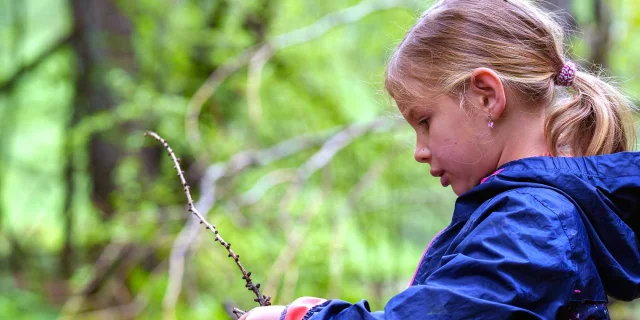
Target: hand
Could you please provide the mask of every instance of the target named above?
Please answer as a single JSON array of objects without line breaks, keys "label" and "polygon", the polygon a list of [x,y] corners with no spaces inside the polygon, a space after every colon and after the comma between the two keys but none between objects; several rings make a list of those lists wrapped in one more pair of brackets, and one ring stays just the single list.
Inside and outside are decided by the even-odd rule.
[{"label": "hand", "polygon": [[239,320],[279,320],[281,315],[285,308],[285,306],[265,306],[263,307],[258,307],[251,310],[242,316]]}]

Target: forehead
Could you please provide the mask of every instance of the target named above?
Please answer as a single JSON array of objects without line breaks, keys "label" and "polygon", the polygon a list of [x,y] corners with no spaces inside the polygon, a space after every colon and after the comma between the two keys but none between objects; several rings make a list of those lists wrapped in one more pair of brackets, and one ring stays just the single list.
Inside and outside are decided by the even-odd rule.
[{"label": "forehead", "polygon": [[422,97],[413,99],[410,101],[397,102],[398,108],[402,114],[406,119],[414,119],[420,116],[420,113],[427,111],[435,111],[439,107],[445,102],[450,103],[450,97],[443,93],[437,93],[425,93]]}]

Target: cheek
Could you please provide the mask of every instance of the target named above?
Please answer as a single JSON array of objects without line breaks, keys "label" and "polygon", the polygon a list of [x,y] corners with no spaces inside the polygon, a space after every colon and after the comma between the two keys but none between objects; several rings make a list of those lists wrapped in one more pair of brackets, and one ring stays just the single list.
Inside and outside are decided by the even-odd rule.
[{"label": "cheek", "polygon": [[482,150],[480,140],[472,135],[467,128],[460,126],[456,127],[449,127],[448,130],[436,131],[441,133],[432,136],[433,151],[434,155],[453,162],[457,165],[470,165],[476,163],[482,156]]}]

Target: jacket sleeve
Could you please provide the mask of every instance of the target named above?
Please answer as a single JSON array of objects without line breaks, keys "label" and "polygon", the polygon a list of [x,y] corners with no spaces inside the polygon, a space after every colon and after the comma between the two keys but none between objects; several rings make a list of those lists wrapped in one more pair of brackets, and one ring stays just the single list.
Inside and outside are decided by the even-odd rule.
[{"label": "jacket sleeve", "polygon": [[304,319],[316,320],[327,319],[343,320],[352,319],[554,319],[559,309],[571,299],[577,275],[575,263],[571,260],[572,248],[563,223],[564,215],[568,215],[567,208],[549,206],[550,201],[544,195],[519,191],[511,191],[501,195],[479,214],[474,214],[462,229],[456,240],[442,257],[439,267],[418,285],[412,286],[391,299],[382,311],[371,313],[367,301],[352,304],[339,300],[329,300],[312,308],[305,314]]}]

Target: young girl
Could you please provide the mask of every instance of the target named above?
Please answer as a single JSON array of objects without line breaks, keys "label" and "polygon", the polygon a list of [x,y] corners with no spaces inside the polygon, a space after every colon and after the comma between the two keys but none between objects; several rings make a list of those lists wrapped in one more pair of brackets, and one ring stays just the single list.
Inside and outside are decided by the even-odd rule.
[{"label": "young girl", "polygon": [[640,230],[640,153],[625,152],[633,149],[632,109],[628,100],[613,87],[594,76],[580,70],[564,56],[563,30],[548,13],[523,0],[442,0],[426,12],[407,34],[389,63],[385,85],[407,122],[416,131],[415,161],[429,164],[431,175],[439,177],[443,186],[450,186],[458,196],[450,225],[434,238],[422,257],[409,288],[392,298],[382,311],[371,312],[365,300],[352,304],[343,301],[304,297],[288,305],[256,308],[241,319],[286,319],[608,319],[607,296],[630,301],[640,296],[640,250],[634,230]]}]

